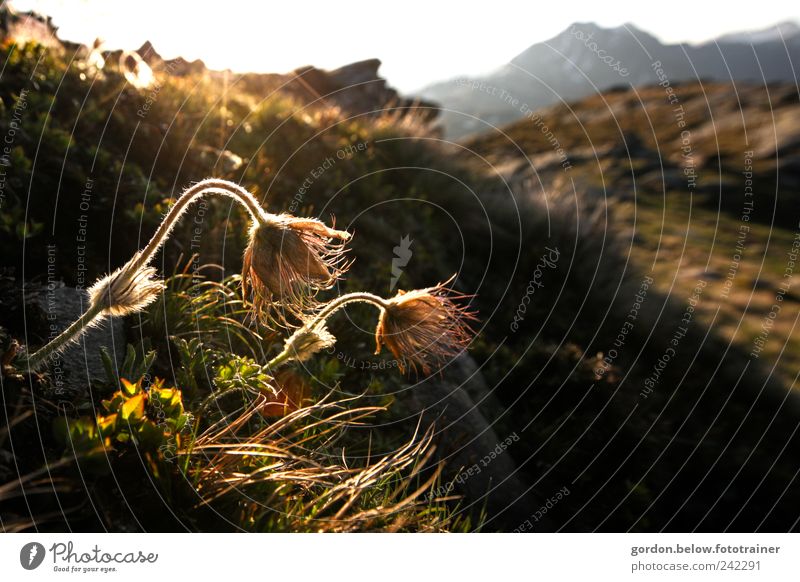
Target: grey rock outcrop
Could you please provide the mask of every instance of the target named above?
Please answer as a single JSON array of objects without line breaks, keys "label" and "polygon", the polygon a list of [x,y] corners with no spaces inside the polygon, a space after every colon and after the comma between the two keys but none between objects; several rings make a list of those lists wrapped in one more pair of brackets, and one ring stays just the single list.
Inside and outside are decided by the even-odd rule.
[{"label": "grey rock outcrop", "polygon": [[[91,379],[106,377],[100,350],[105,347],[112,358],[119,363],[124,356],[126,346],[123,320],[119,318],[105,318],[99,325],[90,329],[58,356],[51,358],[47,367],[53,380],[54,389],[70,395],[83,393],[87,388]],[[50,336],[54,337],[79,317],[88,307],[88,295],[85,290],[67,287],[59,283],[33,290],[32,299],[45,312],[50,331]]]},{"label": "grey rock outcrop", "polygon": [[434,422],[436,430],[435,441],[439,460],[445,461],[445,468],[441,484],[433,493],[437,495],[462,495],[461,511],[470,516],[474,525],[484,511],[487,521],[487,530],[512,531],[532,515],[539,506],[534,492],[529,491],[519,472],[514,457],[514,443],[526,436],[512,430],[498,431],[496,420],[502,413],[502,407],[490,390],[474,361],[469,355],[461,355],[439,376],[435,375],[397,396],[410,411],[422,414],[424,424]]}]

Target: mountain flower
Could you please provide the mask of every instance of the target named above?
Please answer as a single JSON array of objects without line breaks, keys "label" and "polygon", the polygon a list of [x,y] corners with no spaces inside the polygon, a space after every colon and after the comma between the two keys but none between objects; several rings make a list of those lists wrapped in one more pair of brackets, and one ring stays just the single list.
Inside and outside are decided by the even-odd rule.
[{"label": "mountain flower", "polygon": [[[265,319],[272,319],[272,307],[279,306],[286,312],[299,317],[305,310],[314,305],[313,298],[317,291],[330,288],[349,266],[344,255],[344,244],[350,237],[349,233],[330,228],[318,220],[282,214],[271,215],[253,226],[250,233],[250,240],[244,255],[242,275],[242,290],[245,297],[252,295],[252,301],[257,312]],[[282,315],[278,319],[285,324],[287,319]]]},{"label": "mountain flower", "polygon": [[476,316],[466,307],[457,303],[467,297],[447,288],[444,282],[433,287],[406,292],[400,290],[395,297],[387,300],[381,312],[375,334],[377,355],[385,344],[397,360],[401,370],[421,368],[424,374],[429,374],[434,367],[438,367],[464,350],[473,334],[469,324]]}]

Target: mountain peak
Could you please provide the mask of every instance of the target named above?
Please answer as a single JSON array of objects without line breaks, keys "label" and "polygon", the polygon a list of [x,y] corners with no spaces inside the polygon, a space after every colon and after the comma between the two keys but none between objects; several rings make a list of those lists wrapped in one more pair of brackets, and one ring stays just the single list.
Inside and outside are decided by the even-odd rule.
[{"label": "mountain peak", "polygon": [[800,34],[800,25],[795,21],[784,21],[759,30],[730,33],[717,38],[717,42],[746,43],[746,44],[785,40],[796,35]]},{"label": "mountain peak", "polygon": [[[744,82],[794,82],[795,69],[793,63],[800,62],[800,26],[795,22],[784,22],[760,31],[730,35],[717,39],[718,47],[708,43],[698,45],[666,43],[631,23],[609,28],[590,22],[576,22],[554,37],[532,45],[507,64],[488,74],[472,78],[470,83],[448,82],[430,86],[419,92],[419,96],[441,103],[445,110],[442,117],[447,137],[457,137],[519,119],[523,115],[519,103],[530,109],[545,107],[554,103],[571,101],[618,86],[642,86],[661,82],[652,65],[657,62],[673,84],[696,79]],[[514,107],[497,94],[511,95],[518,103]],[[741,50],[743,44],[756,46],[759,51]]]},{"label": "mountain peak", "polygon": [[[581,45],[596,44],[595,50],[629,50],[627,46],[632,43],[634,47],[644,46],[650,49],[662,46],[661,42],[649,33],[640,29],[632,23],[627,23],[614,27],[605,27],[593,22],[575,22],[560,33],[547,41],[534,44],[529,47],[512,59],[513,64],[526,68],[530,67],[543,58],[545,53],[557,52],[577,57],[582,50]],[[620,56],[624,53],[619,52]]]}]

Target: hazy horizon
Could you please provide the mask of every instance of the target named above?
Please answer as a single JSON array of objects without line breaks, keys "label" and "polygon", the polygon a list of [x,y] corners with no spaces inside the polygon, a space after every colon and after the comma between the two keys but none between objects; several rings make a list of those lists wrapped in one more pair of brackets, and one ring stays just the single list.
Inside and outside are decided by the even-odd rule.
[{"label": "hazy horizon", "polygon": [[[593,22],[605,28],[632,25],[666,43],[688,42],[696,45],[730,33],[761,30],[786,21],[800,22],[800,8],[781,2],[772,3],[771,9],[754,12],[701,4],[678,3],[666,12],[653,14],[646,6],[624,6],[619,2],[601,4],[581,0],[574,3],[568,17],[561,11],[539,12],[533,4],[517,3],[492,11],[462,3],[458,11],[444,5],[410,2],[400,11],[382,13],[372,5],[364,10],[359,2],[337,7],[335,14],[323,3],[312,3],[301,26],[283,25],[297,20],[290,5],[252,5],[244,0],[228,0],[225,11],[218,11],[210,18],[210,10],[179,2],[167,4],[146,0],[136,4],[136,10],[116,0],[16,0],[9,3],[17,10],[33,10],[52,17],[61,39],[89,44],[100,36],[108,49],[135,49],[148,39],[164,58],[201,59],[210,69],[230,69],[236,72],[287,72],[307,64],[328,70],[371,57],[382,60],[381,74],[402,93],[411,93],[431,83],[460,76],[482,74],[504,64],[531,45],[554,37],[575,22]],[[443,50],[448,58],[430,58]],[[690,6],[692,18],[684,17]]]}]

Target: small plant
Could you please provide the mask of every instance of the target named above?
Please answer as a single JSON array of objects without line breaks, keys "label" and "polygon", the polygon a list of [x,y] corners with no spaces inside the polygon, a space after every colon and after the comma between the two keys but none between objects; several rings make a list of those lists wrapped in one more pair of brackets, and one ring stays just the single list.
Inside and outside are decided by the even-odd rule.
[{"label": "small plant", "polygon": [[[26,360],[34,370],[104,316],[137,313],[162,296],[165,313],[184,315],[188,305],[200,312],[211,347],[204,347],[202,337],[169,336],[181,365],[176,377],[184,388],[196,421],[185,410],[182,392],[157,380],[147,387],[148,369],[157,367],[149,341],[129,350],[119,371],[106,356],[108,380],[119,388],[92,417],[58,418],[55,431],[63,444],[98,473],[109,469],[107,450],[114,449],[122,456],[132,448],[139,452],[165,491],[188,481],[203,504],[238,515],[249,529],[304,531],[348,531],[358,529],[439,529],[455,523],[444,506],[421,496],[439,477],[441,468],[422,472],[432,454],[433,429],[419,431],[391,454],[373,454],[371,438],[362,442],[344,433],[363,430],[363,421],[386,408],[354,406],[359,397],[333,401],[333,392],[311,399],[311,385],[285,364],[306,361],[336,344],[327,322],[347,304],[369,304],[378,311],[375,321],[376,353],[387,346],[402,370],[429,373],[463,351],[472,337],[470,323],[474,315],[447,282],[385,298],[368,292],[349,293],[321,302],[317,293],[331,288],[352,264],[344,252],[350,233],[332,228],[315,219],[267,213],[250,193],[229,181],[206,180],[188,188],[167,213],[150,242],[117,271],[97,281],[91,289],[89,309],[73,325]],[[233,277],[222,283],[199,282],[200,294],[187,293],[190,278],[185,272],[174,275],[169,294],[149,264],[191,202],[208,193],[228,195],[246,207],[252,220],[240,279]],[[211,340],[215,330],[229,339],[240,335],[239,320],[289,334],[279,353],[270,359],[261,350],[239,355]],[[239,499],[241,490],[251,491],[260,501],[246,504]],[[234,306],[238,317],[224,317],[219,305]],[[238,281],[241,285],[242,301],[229,292]],[[163,460],[179,459],[173,470],[164,470]],[[242,351],[255,346],[251,340],[239,337]],[[356,447],[352,461],[345,460],[345,447]],[[124,373],[141,378],[133,384],[124,378]],[[208,383],[201,381],[211,367]]]},{"label": "small plant", "polygon": [[70,420],[60,417],[54,426],[57,438],[77,455],[89,456],[104,453],[106,449],[132,444],[145,453],[160,453],[165,456],[174,456],[180,445],[181,434],[192,418],[184,409],[181,391],[176,388],[166,388],[162,379],[156,379],[152,385],[145,387],[141,380],[133,383],[123,379],[119,390],[101,404],[101,412],[94,418],[86,417]]},{"label": "small plant", "polygon": [[117,271],[98,280],[90,289],[89,309],[62,333],[28,358],[25,364],[33,371],[106,316],[121,316],[141,311],[161,294],[165,284],[155,277],[155,270],[150,263],[190,204],[209,193],[231,197],[249,212],[252,222],[244,256],[241,283],[243,298],[251,303],[254,315],[265,324],[297,329],[286,341],[283,350],[266,365],[268,372],[290,361],[304,362],[321,350],[332,346],[336,341],[327,328],[327,320],[348,303],[368,303],[380,310],[376,326],[376,353],[385,345],[397,359],[402,370],[421,370],[426,374],[463,350],[471,338],[470,322],[475,315],[460,303],[467,297],[456,293],[442,283],[430,288],[399,293],[388,299],[366,292],[348,293],[325,303],[316,301],[317,292],[331,288],[352,264],[345,256],[345,244],[351,238],[349,233],[331,228],[316,219],[267,213],[249,191],[234,183],[217,179],[207,179],[188,188],[167,213],[148,244]]}]

